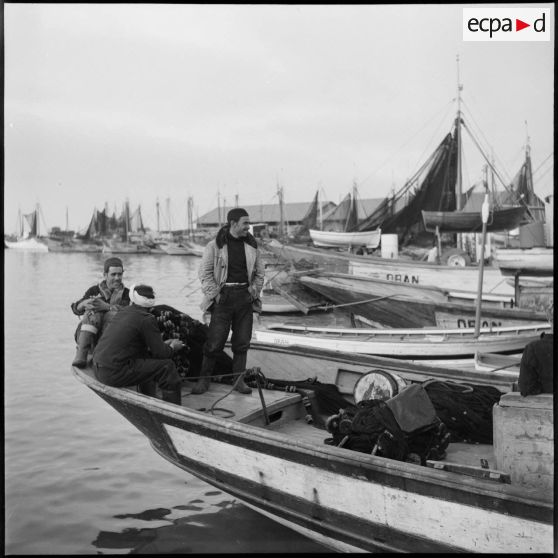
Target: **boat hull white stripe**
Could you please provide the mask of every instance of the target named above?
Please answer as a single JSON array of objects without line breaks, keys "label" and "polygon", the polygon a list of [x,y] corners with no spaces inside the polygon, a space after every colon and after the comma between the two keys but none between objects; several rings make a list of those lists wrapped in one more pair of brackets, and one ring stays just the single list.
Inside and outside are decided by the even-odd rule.
[{"label": "boat hull white stripe", "polygon": [[321,507],[339,511],[339,499],[343,499],[343,513],[359,519],[367,518],[370,522],[451,547],[478,552],[552,552],[552,526],[534,521],[502,515],[495,512],[426,496],[327,471],[317,471],[315,467],[282,459],[206,437],[170,425],[163,424],[178,454],[189,460],[194,460],[209,469],[220,470],[257,484],[264,483],[269,490],[287,493],[310,503],[315,502],[317,494]]}]

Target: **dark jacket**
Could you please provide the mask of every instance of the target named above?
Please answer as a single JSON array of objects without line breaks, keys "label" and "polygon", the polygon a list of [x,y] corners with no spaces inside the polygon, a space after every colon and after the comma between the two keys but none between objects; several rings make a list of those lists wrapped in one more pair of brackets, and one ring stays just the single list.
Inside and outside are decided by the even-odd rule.
[{"label": "dark jacket", "polygon": [[[71,304],[71,308],[74,314],[80,316],[84,314],[85,310],[78,311],[77,307],[82,301],[91,297],[97,297],[110,304],[110,299],[107,299],[103,294],[98,284],[94,285],[87,290],[82,298]],[[121,301],[118,307],[125,307],[130,304],[129,291],[125,286]]]},{"label": "dark jacket", "polygon": [[94,363],[104,367],[116,369],[130,361],[139,358],[145,358],[166,359],[172,357],[173,349],[163,342],[156,318],[143,307],[133,304],[118,311],[100,338],[93,353],[93,359]]},{"label": "dark jacket", "polygon": [[543,333],[540,339],[528,343],[524,349],[520,365],[519,381],[518,381],[520,392],[522,396],[533,395],[544,393],[553,393],[553,333]]}]

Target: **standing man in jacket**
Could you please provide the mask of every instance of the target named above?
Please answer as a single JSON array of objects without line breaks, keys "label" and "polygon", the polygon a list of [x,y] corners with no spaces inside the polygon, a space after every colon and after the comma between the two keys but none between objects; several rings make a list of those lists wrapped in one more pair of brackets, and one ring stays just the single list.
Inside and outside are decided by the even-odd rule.
[{"label": "standing man in jacket", "polygon": [[[260,294],[264,284],[264,264],[255,238],[249,231],[249,215],[244,208],[234,208],[227,213],[227,223],[218,232],[215,239],[209,242],[204,251],[198,274],[201,284],[204,297],[201,306],[204,315],[211,314],[207,339],[204,345],[200,377],[192,390],[192,394],[201,394],[208,390],[211,376],[214,370],[217,356],[224,347],[231,329],[232,329],[231,345],[233,354],[232,371],[238,376],[244,373],[252,334],[253,311],[261,312]],[[238,392],[247,394],[252,392],[241,377],[237,382],[235,388]]]},{"label": "standing man in jacket", "polygon": [[131,304],[118,312],[110,323],[101,337],[93,353],[93,365],[96,378],[107,386],[124,387],[138,385],[141,393],[155,397],[157,383],[161,389],[162,400],[181,405],[181,378],[171,357],[185,346],[179,339],[170,339],[164,342],[155,317],[149,310],[155,304],[155,297],[152,287],[145,285],[133,285],[130,290]]}]

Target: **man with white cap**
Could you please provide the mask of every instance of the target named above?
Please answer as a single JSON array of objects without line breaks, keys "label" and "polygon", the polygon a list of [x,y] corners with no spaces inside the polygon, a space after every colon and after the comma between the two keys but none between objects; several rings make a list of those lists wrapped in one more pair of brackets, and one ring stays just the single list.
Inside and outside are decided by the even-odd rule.
[{"label": "man with white cap", "polygon": [[130,288],[131,304],[117,313],[101,337],[93,353],[93,361],[95,376],[103,383],[114,387],[139,386],[140,391],[146,395],[155,396],[157,383],[161,389],[163,400],[181,405],[181,380],[171,356],[184,348],[184,343],[177,339],[171,339],[163,342],[156,318],[149,310],[155,303],[155,297],[152,287],[145,285],[135,285]]},{"label": "man with white cap", "polygon": [[264,281],[264,264],[256,240],[249,231],[250,221],[246,209],[236,207],[227,213],[227,223],[218,232],[215,239],[209,242],[205,248],[198,272],[204,296],[201,306],[204,315],[211,314],[207,338],[203,350],[203,360],[199,379],[192,389],[192,394],[201,394],[208,390],[211,376],[214,371],[217,357],[224,347],[232,328],[231,347],[233,354],[232,370],[236,377],[235,390],[241,393],[248,394],[251,390],[240,376],[245,372],[248,351],[252,334],[253,312],[261,311],[260,295]]},{"label": "man with white cap", "polygon": [[104,269],[103,280],[98,284],[94,285],[87,290],[82,298],[71,304],[72,311],[81,318],[75,333],[75,337],[77,345],[76,354],[72,365],[81,368],[86,366],[88,351],[92,349],[100,335],[119,309],[128,306],[130,302],[128,289],[123,284],[123,264],[119,257],[110,257],[104,263]]}]

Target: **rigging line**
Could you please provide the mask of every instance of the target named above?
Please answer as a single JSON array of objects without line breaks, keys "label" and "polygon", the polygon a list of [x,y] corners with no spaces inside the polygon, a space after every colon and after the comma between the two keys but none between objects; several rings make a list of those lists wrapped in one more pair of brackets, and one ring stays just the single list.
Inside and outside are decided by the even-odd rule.
[{"label": "rigging line", "polygon": [[484,151],[478,143],[476,138],[471,132],[468,126],[463,122],[463,125],[469,134],[469,135],[479,150],[479,151],[492,171],[494,172],[495,176],[499,179],[501,183],[504,187],[509,193],[513,193],[511,189],[505,183],[500,174],[486,155]]},{"label": "rigging line", "polygon": [[540,181],[547,173],[553,169],[553,167],[551,166],[547,168],[542,174],[537,177],[537,181],[538,180]]},{"label": "rigging line", "polygon": [[[363,184],[375,175],[396,153],[398,153],[412,141],[425,127],[429,125],[440,112],[438,109],[421,127],[418,131],[413,134],[409,139],[402,144],[396,149],[373,171],[366,177],[360,183]],[[449,106],[453,104],[453,99],[447,103],[445,108],[445,112],[441,121],[445,120],[449,111]],[[440,124],[438,128],[442,125]]]},{"label": "rigging line", "polygon": [[423,157],[424,159],[426,153],[431,150],[431,145],[434,138],[438,135],[444,121],[446,120],[449,109],[448,109],[444,115],[443,119],[440,122],[438,126],[434,132],[433,133],[430,139],[418,160],[419,161],[423,160]]},{"label": "rigging line", "polygon": [[[473,123],[476,128],[475,132],[479,134],[483,139],[487,146],[489,146],[492,153],[491,143],[485,135],[481,128],[478,124],[469,110],[468,104],[464,102],[468,109],[467,114],[468,119],[470,118],[471,122]],[[504,170],[504,174],[508,174],[505,170],[505,166],[502,161],[498,155],[494,153],[495,158]],[[488,152],[488,147],[481,149],[480,147],[479,150],[483,154],[483,151]],[[509,176],[505,176],[506,179],[509,183],[511,180]],[[469,129],[469,134],[472,134],[472,129]]]},{"label": "rigging line", "polygon": [[543,165],[549,158],[553,156],[553,152],[551,152],[538,166],[532,173],[534,175]]}]

